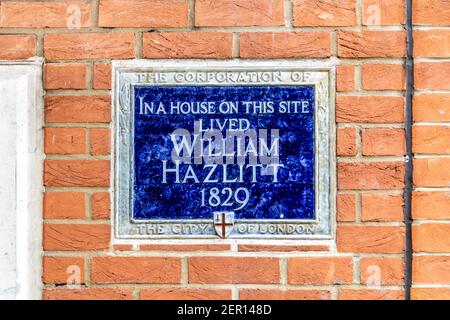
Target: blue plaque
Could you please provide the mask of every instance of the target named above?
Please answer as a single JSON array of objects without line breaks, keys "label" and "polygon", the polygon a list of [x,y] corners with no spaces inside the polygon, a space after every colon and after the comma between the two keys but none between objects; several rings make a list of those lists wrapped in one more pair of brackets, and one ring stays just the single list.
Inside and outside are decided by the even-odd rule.
[{"label": "blue plaque", "polygon": [[329,136],[332,129],[328,85],[329,71],[281,70],[250,68],[231,71],[225,68],[185,68],[178,70],[161,66],[145,71],[122,67],[116,69],[115,164],[115,190],[116,238],[144,239],[149,238],[212,238],[329,239],[332,235],[331,213],[334,207],[332,178],[330,178],[332,141]]},{"label": "blue plaque", "polygon": [[[314,141],[314,88],[310,86],[135,86],[134,91],[134,158],[133,215],[135,220],[158,219],[209,219],[215,211],[235,211],[235,219],[314,219],[315,172]],[[232,152],[234,159],[227,164],[224,158],[218,165],[196,164],[192,161],[175,166],[171,156],[174,145],[171,136],[177,129],[184,128],[192,134],[184,140],[192,143],[194,134],[198,137],[197,141],[203,149],[209,148],[209,142],[202,139],[207,130],[216,129],[226,137],[229,130],[237,130],[245,123],[245,130],[254,129],[256,134],[256,142],[246,141],[242,152],[246,158],[241,165],[237,163],[239,143],[234,143]],[[264,173],[269,168],[258,160],[252,166],[248,157],[266,155],[271,148],[279,154],[279,167],[277,175]],[[271,141],[270,137],[277,130],[278,141]],[[217,201],[208,201],[217,189]],[[258,135],[260,129],[266,129],[267,133],[264,137]],[[208,103],[208,110],[201,110],[202,103]],[[201,127],[195,132],[194,126],[197,121]]]}]

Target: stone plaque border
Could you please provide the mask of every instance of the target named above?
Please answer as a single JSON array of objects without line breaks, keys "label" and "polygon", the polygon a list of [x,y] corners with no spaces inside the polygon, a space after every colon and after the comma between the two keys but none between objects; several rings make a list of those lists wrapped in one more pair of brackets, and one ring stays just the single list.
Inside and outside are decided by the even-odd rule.
[{"label": "stone plaque border", "polygon": [[245,219],[235,220],[234,231],[228,239],[295,240],[333,240],[335,231],[335,197],[336,193],[335,142],[335,112],[334,85],[336,60],[330,59],[318,61],[311,60],[291,61],[270,60],[272,61],[238,60],[219,61],[213,60],[141,60],[113,61],[113,129],[112,150],[114,150],[111,172],[113,189],[111,203],[114,214],[113,229],[114,239],[124,244],[124,240],[168,240],[172,239],[197,240],[217,239],[214,229],[213,220],[141,220],[137,221],[132,218],[133,153],[133,113],[134,107],[133,86],[138,85],[213,85],[227,86],[236,85],[289,85],[294,86],[311,85],[315,87],[315,148],[316,152],[315,165],[316,200],[315,204],[316,216],[315,220],[283,220]]}]

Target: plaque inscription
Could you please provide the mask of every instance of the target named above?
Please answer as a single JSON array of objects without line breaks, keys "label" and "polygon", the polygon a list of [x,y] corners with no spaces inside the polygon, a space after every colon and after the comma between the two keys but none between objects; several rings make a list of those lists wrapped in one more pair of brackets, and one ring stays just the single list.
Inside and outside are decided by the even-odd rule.
[{"label": "plaque inscription", "polygon": [[274,63],[155,61],[138,64],[119,62],[114,65],[115,154],[114,185],[115,236],[120,239],[161,239],[176,238],[199,239],[220,238],[275,239],[329,239],[332,235],[332,214],[334,198],[334,188],[330,173],[332,169],[332,103],[329,90],[330,67],[319,70],[290,66],[277,67]]}]

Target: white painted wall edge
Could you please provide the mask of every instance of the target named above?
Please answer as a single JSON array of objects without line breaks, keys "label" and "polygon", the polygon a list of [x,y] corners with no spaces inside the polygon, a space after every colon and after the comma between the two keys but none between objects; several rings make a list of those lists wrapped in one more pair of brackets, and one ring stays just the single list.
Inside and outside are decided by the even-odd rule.
[{"label": "white painted wall edge", "polygon": [[0,68],[7,71],[7,76],[17,78],[17,84],[20,88],[21,97],[17,99],[19,105],[13,106],[16,110],[17,127],[16,134],[16,218],[17,223],[16,232],[16,264],[17,268],[16,279],[17,288],[16,293],[16,299],[42,299],[42,227],[43,167],[43,100],[42,69],[43,59],[37,57],[24,61],[0,61]]}]

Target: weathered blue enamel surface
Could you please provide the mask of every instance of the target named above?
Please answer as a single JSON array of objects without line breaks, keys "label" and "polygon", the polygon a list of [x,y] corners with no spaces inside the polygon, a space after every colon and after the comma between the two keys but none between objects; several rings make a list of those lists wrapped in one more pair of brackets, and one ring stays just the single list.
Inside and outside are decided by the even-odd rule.
[{"label": "weathered blue enamel surface", "polygon": [[[134,177],[132,193],[133,216],[134,220],[161,219],[211,219],[214,211],[222,210],[235,211],[236,219],[294,219],[307,220],[315,218],[315,151],[314,86],[135,86],[134,91],[134,154],[133,158]],[[185,128],[193,133],[195,120],[202,119],[206,122],[210,119],[226,119],[228,118],[243,118],[249,121],[253,129],[279,129],[280,137],[280,163],[285,167],[279,169],[278,182],[273,182],[273,176],[259,175],[256,184],[249,179],[250,170],[244,171],[245,181],[241,183],[175,183],[174,174],[167,175],[167,183],[162,183],[162,160],[168,160],[171,164],[171,153],[173,146],[170,135],[176,129]],[[242,111],[234,115],[214,114],[199,115],[191,114],[141,114],[138,106],[143,102],[158,104],[162,102],[165,106],[172,102],[231,101],[235,102],[256,101],[271,101],[276,105],[283,101],[309,101],[309,113],[271,113],[249,114]],[[239,187],[248,188],[250,195],[248,203],[240,210],[235,210],[238,205],[212,207],[208,204],[202,206],[201,190],[208,192],[213,188],[221,190],[229,186],[234,190]],[[201,182],[209,171],[203,169],[203,164],[191,164]],[[186,175],[187,165],[180,165],[180,176]],[[231,166],[229,172],[230,177],[235,176],[237,169]],[[211,178],[220,178],[219,169]],[[221,194],[221,202],[225,201],[226,194]]]}]

